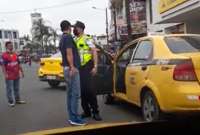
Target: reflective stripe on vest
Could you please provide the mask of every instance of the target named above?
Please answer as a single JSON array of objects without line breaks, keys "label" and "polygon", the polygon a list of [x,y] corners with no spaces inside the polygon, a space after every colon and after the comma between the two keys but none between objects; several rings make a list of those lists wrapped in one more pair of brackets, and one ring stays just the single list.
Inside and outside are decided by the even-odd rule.
[{"label": "reflective stripe on vest", "polygon": [[79,53],[81,61],[81,66],[83,66],[87,64],[92,58],[91,48],[87,45],[86,41],[87,39],[91,39],[91,38],[85,35],[82,36],[76,39],[76,44],[79,51]]}]

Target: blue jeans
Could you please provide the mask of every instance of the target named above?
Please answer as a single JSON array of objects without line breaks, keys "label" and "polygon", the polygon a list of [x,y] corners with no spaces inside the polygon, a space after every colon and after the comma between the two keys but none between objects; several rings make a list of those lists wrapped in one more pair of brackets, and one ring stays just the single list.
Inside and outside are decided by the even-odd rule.
[{"label": "blue jeans", "polygon": [[70,78],[69,72],[70,72],[68,67],[64,67],[64,75],[66,83],[67,99],[67,107],[68,115],[70,120],[75,120],[79,118],[78,110],[79,106],[79,102],[78,104],[80,97],[80,76],[78,71],[74,76],[71,76]]},{"label": "blue jeans", "polygon": [[20,83],[20,79],[15,79],[17,80],[6,80],[6,86],[7,98],[9,103],[14,103],[13,94],[14,92],[14,95],[15,101],[19,101],[20,100],[19,89],[20,85],[19,87]]}]

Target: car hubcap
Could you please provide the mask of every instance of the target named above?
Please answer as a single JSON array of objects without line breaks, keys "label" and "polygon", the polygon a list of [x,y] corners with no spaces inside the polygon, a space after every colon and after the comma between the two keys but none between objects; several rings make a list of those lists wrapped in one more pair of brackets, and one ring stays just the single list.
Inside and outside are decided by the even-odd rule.
[{"label": "car hubcap", "polygon": [[144,102],[143,113],[144,111],[144,116],[147,121],[153,121],[156,113],[155,104],[154,106],[153,98],[150,96],[148,96]]}]

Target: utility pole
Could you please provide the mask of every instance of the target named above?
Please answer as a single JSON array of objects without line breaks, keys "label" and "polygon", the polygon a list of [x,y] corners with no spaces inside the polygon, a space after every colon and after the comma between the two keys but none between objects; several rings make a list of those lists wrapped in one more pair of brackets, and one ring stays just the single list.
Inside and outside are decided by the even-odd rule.
[{"label": "utility pole", "polygon": [[130,41],[132,38],[132,31],[131,27],[130,14],[130,0],[125,0],[126,14],[127,28],[128,40]]},{"label": "utility pole", "polygon": [[107,45],[109,45],[109,41],[108,28],[108,12],[106,7],[106,33],[107,41]]},{"label": "utility pole", "polygon": [[114,35],[114,40],[117,41],[118,40],[117,37],[117,22],[116,18],[117,20],[116,13],[116,7],[115,3],[112,4],[112,8],[114,19],[114,30],[115,32],[114,33],[115,37]]},{"label": "utility pole", "polygon": [[[107,41],[107,45],[109,45],[109,39],[108,26],[108,12],[106,7],[105,11],[106,15],[106,35]],[[104,11],[104,9],[98,8],[94,6],[91,8],[98,10]]]}]

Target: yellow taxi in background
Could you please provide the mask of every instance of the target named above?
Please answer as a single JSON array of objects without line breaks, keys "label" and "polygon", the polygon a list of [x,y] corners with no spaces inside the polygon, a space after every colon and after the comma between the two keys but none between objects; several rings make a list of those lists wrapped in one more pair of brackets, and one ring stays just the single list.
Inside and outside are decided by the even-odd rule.
[{"label": "yellow taxi in background", "polygon": [[64,82],[64,77],[62,63],[61,53],[59,53],[61,52],[57,53],[48,58],[41,58],[40,62],[40,66],[38,72],[38,76],[41,82],[42,81],[48,82],[48,84],[52,87],[56,87],[62,82]]},{"label": "yellow taxi in background", "polygon": [[[102,92],[110,90],[113,96],[121,99],[141,107],[144,119],[147,121],[154,121],[159,119],[162,112],[172,113],[200,111],[200,35],[188,34],[178,34],[176,35],[148,36],[133,41],[125,45],[120,52],[119,52],[114,60],[114,65],[105,63],[102,69],[98,71],[96,85],[98,90]],[[108,78],[108,74],[113,76]]]},{"label": "yellow taxi in background", "polygon": [[[41,58],[40,61],[40,66],[38,70],[38,76],[40,80],[41,81],[48,82],[49,85],[54,88],[58,86],[62,82],[64,82],[64,76],[62,64],[62,57],[60,52],[59,52],[47,58]],[[101,47],[97,45],[96,44],[97,51],[99,55],[99,63],[104,63],[102,62],[108,61],[109,63],[112,59],[108,52],[107,52]],[[103,67],[99,64],[99,71],[101,68],[101,72]],[[103,58],[102,55],[105,55]],[[110,74],[109,72],[109,76],[111,76]],[[108,82],[110,83],[109,85],[112,83]],[[102,93],[103,92],[99,93],[102,94]]]}]

